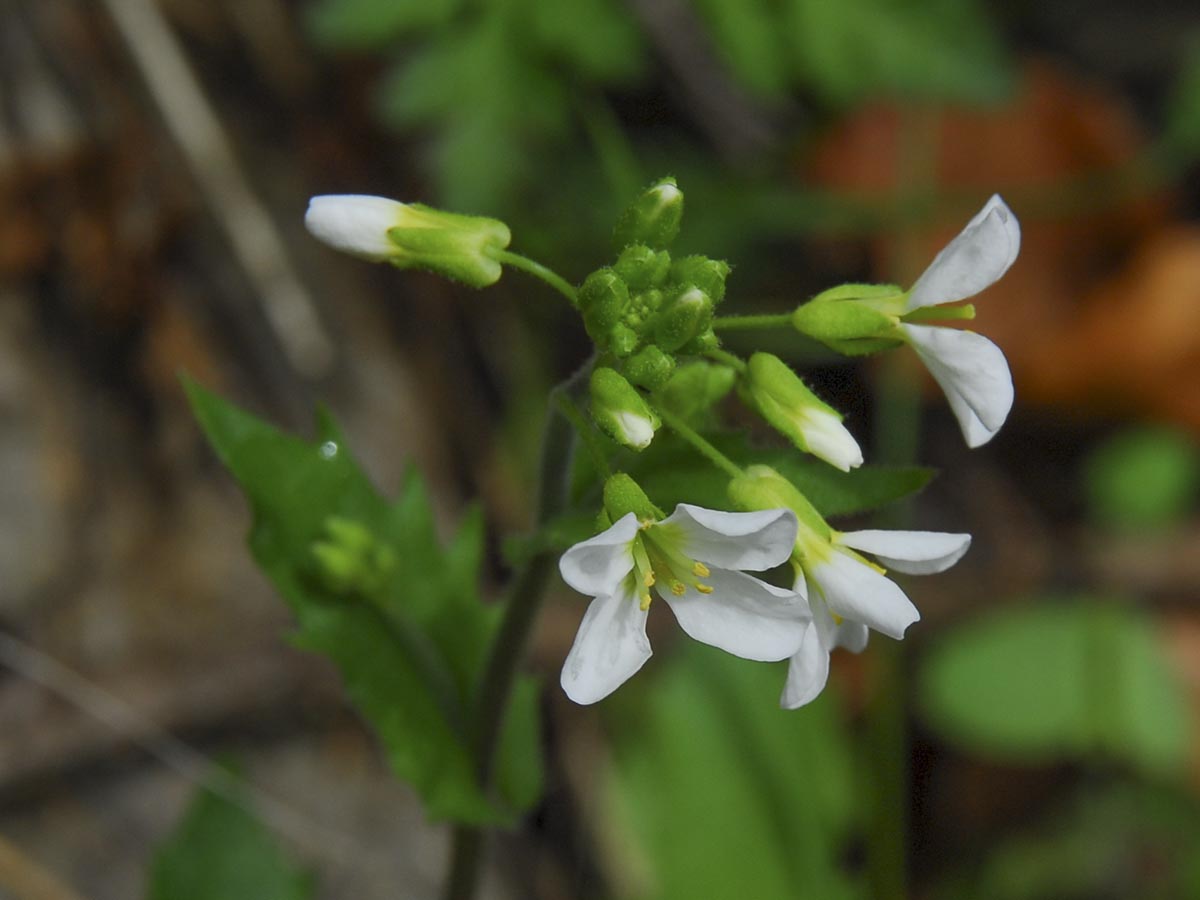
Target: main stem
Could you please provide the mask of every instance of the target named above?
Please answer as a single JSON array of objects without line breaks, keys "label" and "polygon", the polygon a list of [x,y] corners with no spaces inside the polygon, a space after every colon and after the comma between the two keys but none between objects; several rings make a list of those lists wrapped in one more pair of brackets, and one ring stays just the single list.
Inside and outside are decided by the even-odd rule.
[{"label": "main stem", "polygon": [[[471,735],[473,756],[479,782],[486,791],[490,785],[503,722],[517,674],[551,574],[554,570],[555,552],[545,550],[533,558],[516,578],[509,589],[500,626],[492,642],[477,696]],[[566,505],[574,437],[573,426],[562,413],[552,395],[542,442],[536,524],[539,528],[557,515]],[[477,890],[487,835],[480,826],[458,825],[453,832],[451,858],[443,894],[444,900],[471,900]],[[590,368],[590,364],[556,389],[556,393],[569,393]]]}]

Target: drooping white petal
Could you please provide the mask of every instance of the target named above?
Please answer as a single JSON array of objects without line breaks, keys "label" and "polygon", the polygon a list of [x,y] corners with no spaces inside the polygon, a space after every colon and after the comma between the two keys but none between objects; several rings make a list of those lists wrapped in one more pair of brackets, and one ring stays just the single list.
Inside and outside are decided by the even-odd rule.
[{"label": "drooping white petal", "polygon": [[864,624],[848,620],[844,620],[836,626],[833,647],[840,647],[857,654],[862,652],[867,645],[869,636],[868,627]]},{"label": "drooping white petal", "polygon": [[1013,404],[1014,392],[1012,379],[1007,362],[1001,350],[987,338],[970,331],[943,327],[902,324],[902,328],[912,346],[943,390],[956,417],[968,446],[976,448],[991,439],[1004,423]]},{"label": "drooping white petal", "polygon": [[885,568],[909,574],[932,574],[944,571],[956,563],[965,553],[971,542],[970,534],[915,531],[877,530],[865,530],[845,533],[836,538],[838,543],[874,555]]},{"label": "drooping white petal", "polygon": [[794,513],[786,508],[740,513],[718,511],[688,504],[679,504],[671,516],[652,527],[659,529],[675,530],[679,537],[681,550],[686,556],[720,568],[762,571],[783,563],[791,554],[796,538],[798,524]]},{"label": "drooping white petal", "polygon": [[816,625],[811,623],[806,629],[799,649],[790,659],[785,685],[780,700],[780,705],[785,709],[796,709],[814,700],[824,688],[827,683],[830,665],[829,650],[822,645]]},{"label": "drooping white petal", "polygon": [[984,207],[958,235],[940,252],[914,285],[908,296],[907,309],[911,310],[921,307],[951,303],[974,296],[1001,278],[1016,259],[1020,245],[1020,228],[1015,216],[998,195],[993,195]]},{"label": "drooping white petal", "polygon": [[851,433],[845,427],[837,415],[826,410],[811,408],[804,411],[800,417],[802,432],[809,452],[844,472],[862,465],[864,459],[861,449]]},{"label": "drooping white petal", "polygon": [[831,612],[844,619],[864,624],[873,629],[896,639],[901,639],[907,627],[920,618],[919,612],[899,587],[889,579],[864,563],[843,552],[834,552],[829,559],[815,563],[810,570],[811,579],[820,590]]},{"label": "drooping white petal", "polygon": [[589,604],[562,670],[560,682],[566,694],[577,704],[591,704],[609,695],[640,669],[652,653],[646,630],[647,611],[642,610],[631,589],[622,588],[612,595],[597,597]]},{"label": "drooping white petal", "polygon": [[713,568],[707,581],[713,588],[712,594],[703,594],[690,586],[681,597],[660,589],[659,594],[669,605],[683,630],[692,638],[743,658],[760,661],[774,661],[787,658],[797,651],[810,618],[807,607],[793,592],[773,586],[741,572]]},{"label": "drooping white petal", "polygon": [[603,532],[568,549],[560,559],[559,568],[565,582],[577,591],[594,597],[613,594],[619,584],[632,569],[634,564],[631,545],[639,529],[637,517],[632,513],[628,513]]},{"label": "drooping white petal", "polygon": [[387,198],[364,195],[326,195],[311,198],[305,217],[305,226],[314,237],[340,251],[372,261],[382,261],[397,254],[397,247],[388,239],[387,231],[400,225],[406,208],[405,204]]}]

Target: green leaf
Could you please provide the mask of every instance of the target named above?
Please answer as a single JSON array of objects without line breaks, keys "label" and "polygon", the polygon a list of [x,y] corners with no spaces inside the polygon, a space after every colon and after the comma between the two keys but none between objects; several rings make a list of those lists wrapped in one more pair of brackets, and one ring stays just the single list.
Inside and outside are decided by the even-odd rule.
[{"label": "green leaf", "polygon": [[1092,453],[1087,462],[1084,473],[1090,510],[1093,518],[1101,524],[1114,530],[1132,532],[1167,528],[1181,522],[1195,506],[1197,495],[1200,491],[1200,450],[1190,435],[1165,427],[1130,428],[1107,441]]},{"label": "green leaf", "polygon": [[[710,435],[705,436],[723,452],[741,465],[763,464],[771,466],[793,481],[822,515],[829,517],[865,512],[906,497],[922,489],[933,476],[934,470],[920,467],[884,466],[864,466],[847,473],[793,450],[751,448],[741,435]],[[669,510],[680,501],[720,509],[730,508],[726,488],[729,479],[689,445],[668,432],[660,431],[652,444],[625,467],[659,506]]]},{"label": "green leaf", "polygon": [[[379,734],[395,772],[418,789],[430,816],[468,822],[509,822],[536,797],[530,766],[538,767],[535,690],[529,685],[518,688],[502,737],[497,779],[502,788],[516,786],[518,794],[502,791],[502,804],[487,798],[478,784],[468,738],[468,719],[484,660],[498,622],[499,608],[482,604],[477,586],[482,548],[482,524],[478,515],[469,516],[456,537],[444,547],[437,537],[429,502],[419,478],[411,474],[395,503],[388,503],[374,490],[348,451],[343,437],[326,415],[319,419],[317,440],[309,442],[284,434],[190,382],[185,383],[192,407],[214,448],[243,488],[255,515],[249,543],[255,559],[293,609],[299,625],[296,644],[330,657],[340,670],[351,698]],[[394,561],[377,596],[365,597],[336,592],[322,576],[312,547],[327,536],[326,524],[333,516],[363,525]]]},{"label": "green leaf", "polygon": [[205,790],[197,796],[171,838],[155,855],[150,876],[149,900],[230,900],[234,898],[253,898],[257,900],[306,900],[314,895],[311,879],[291,862],[260,823],[242,807]]},{"label": "green leaf", "polygon": [[798,713],[777,707],[785,668],[742,661],[714,649],[690,643],[662,671],[639,674],[637,694],[618,694],[613,705],[614,768],[610,777],[610,832],[621,844],[615,870],[621,873],[643,871],[647,888],[623,893],[666,900],[817,897],[827,900],[861,896],[839,864],[856,815],[849,745],[833,699],[827,695]]},{"label": "green leaf", "polygon": [[591,81],[618,86],[628,86],[643,72],[646,54],[643,38],[626,5],[618,0],[560,0],[550,3],[531,0],[528,9],[533,20],[532,33],[540,51],[557,66],[576,73]]},{"label": "green leaf", "polygon": [[403,34],[443,24],[451,20],[462,4],[462,0],[321,0],[307,7],[305,19],[310,32],[318,43],[328,47],[359,50],[370,50],[383,48]]},{"label": "green leaf", "polygon": [[925,661],[920,674],[920,700],[930,722],[947,737],[987,755],[1017,761],[1037,762],[1061,757],[1088,756],[1114,757],[1153,773],[1174,771],[1184,763],[1189,747],[1189,713],[1186,701],[1166,662],[1150,621],[1135,609],[1086,599],[1070,603],[1042,601],[1035,605],[999,610],[944,636]]},{"label": "green leaf", "polygon": [[846,0],[835,5],[824,0],[788,0],[782,26],[791,43],[791,55],[799,79],[829,104],[844,107],[879,95],[990,103],[1004,98],[1011,90],[1012,74],[998,37],[977,0],[910,0],[901,4],[886,0]]}]

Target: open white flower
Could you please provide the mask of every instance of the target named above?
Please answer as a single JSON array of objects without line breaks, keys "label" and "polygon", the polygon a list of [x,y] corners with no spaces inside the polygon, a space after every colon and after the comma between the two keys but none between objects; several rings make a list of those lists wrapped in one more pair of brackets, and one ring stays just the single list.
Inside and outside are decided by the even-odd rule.
[{"label": "open white flower", "polygon": [[867,530],[843,533],[832,531],[828,539],[812,532],[802,533],[796,550],[799,558],[794,589],[809,605],[811,617],[799,648],[791,658],[780,705],[791,710],[812,701],[824,687],[828,677],[830,651],[840,646],[857,653],[867,645],[869,628],[900,640],[908,626],[920,619],[920,614],[898,585],[886,576],[884,569],[866,559],[858,551],[872,554],[884,567],[908,574],[930,574],[946,570],[961,558],[970,545],[970,535],[934,532]]},{"label": "open white flower", "polygon": [[765,661],[783,660],[797,652],[809,620],[808,607],[792,592],[766,583],[742,571],[764,571],[784,562],[794,549],[797,527],[795,514],[785,509],[733,514],[680,503],[671,516],[661,521],[641,520],[630,511],[607,530],[568,549],[559,562],[564,581],[577,590],[592,597],[560,676],[563,689],[574,702],[587,705],[606,697],[640,669],[652,653],[646,633],[646,622],[653,591],[667,603],[684,631],[693,638],[744,658]]},{"label": "open white flower", "polygon": [[998,195],[993,195],[981,210],[937,256],[906,295],[900,330],[944,391],[969,447],[978,447],[991,439],[1005,422],[1013,402],[1013,384],[1007,362],[1001,350],[987,338],[967,330],[919,324],[922,318],[936,318],[936,313],[921,313],[925,309],[968,299],[998,281],[1014,263],[1020,249],[1020,228],[1015,216]]}]

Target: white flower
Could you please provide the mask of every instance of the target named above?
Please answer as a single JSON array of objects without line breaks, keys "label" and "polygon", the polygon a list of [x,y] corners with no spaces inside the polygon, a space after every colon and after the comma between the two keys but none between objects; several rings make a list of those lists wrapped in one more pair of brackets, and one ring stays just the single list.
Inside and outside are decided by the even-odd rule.
[{"label": "white flower", "polygon": [[1016,259],[1020,245],[1020,227],[1014,215],[997,194],[992,196],[984,207],[937,256],[907,294],[900,329],[944,391],[969,447],[978,447],[992,438],[1004,423],[1013,403],[1013,381],[1003,352],[987,338],[970,331],[915,323],[925,317],[919,310],[960,301],[976,295],[1000,279]]},{"label": "white flower", "polygon": [[326,195],[311,198],[305,217],[305,224],[309,232],[320,241],[340,251],[371,261],[384,261],[396,255],[399,248],[388,238],[388,231],[404,224],[408,205],[384,197],[361,195]]},{"label": "white flower", "polygon": [[668,604],[683,630],[691,637],[746,659],[775,661],[791,657],[800,645],[809,616],[805,603],[791,591],[775,587],[741,571],[763,571],[785,562],[794,548],[798,520],[790,510],[778,509],[747,513],[729,513],[680,503],[671,516],[661,521],[641,521],[631,511],[602,533],[568,549],[559,562],[564,580],[573,588],[592,597],[560,676],[563,689],[575,703],[590,704],[607,696],[640,669],[652,653],[645,630],[652,589]]},{"label": "white flower", "polygon": [[908,574],[930,574],[946,570],[961,558],[970,544],[970,535],[933,532],[868,530],[844,533],[832,532],[829,540],[812,533],[802,536],[797,548],[801,561],[796,571],[795,592],[807,600],[811,614],[800,647],[791,658],[780,705],[791,710],[806,704],[820,693],[828,679],[830,651],[839,646],[858,653],[866,646],[870,628],[900,640],[908,626],[920,619],[920,614],[902,590],[876,565],[864,558],[858,551],[872,554],[883,566]]}]

